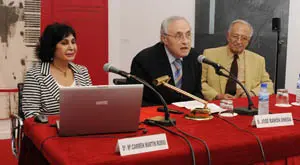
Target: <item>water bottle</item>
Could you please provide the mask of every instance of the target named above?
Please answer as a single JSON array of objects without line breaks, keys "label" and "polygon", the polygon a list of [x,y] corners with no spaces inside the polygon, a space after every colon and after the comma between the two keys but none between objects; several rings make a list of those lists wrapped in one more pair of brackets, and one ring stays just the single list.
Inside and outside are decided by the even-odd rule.
[{"label": "water bottle", "polygon": [[300,104],[300,73],[297,81],[296,95],[296,103]]},{"label": "water bottle", "polygon": [[269,94],[267,90],[267,85],[266,83],[262,83],[261,86],[259,94],[258,112],[258,116],[259,115],[269,114]]}]

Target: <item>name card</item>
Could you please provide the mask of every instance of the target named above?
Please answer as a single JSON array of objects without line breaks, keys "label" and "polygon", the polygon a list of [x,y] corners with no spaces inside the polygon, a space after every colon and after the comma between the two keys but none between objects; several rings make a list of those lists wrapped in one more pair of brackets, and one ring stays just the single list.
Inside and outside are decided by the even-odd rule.
[{"label": "name card", "polygon": [[254,118],[254,126],[255,124],[257,128],[263,128],[272,127],[285,126],[294,125],[293,118],[291,113],[280,113],[276,114],[272,114],[260,115],[255,115]]},{"label": "name card", "polygon": [[168,149],[168,145],[165,133],[161,134],[160,134],[145,136],[131,138],[119,139],[117,145],[116,151],[119,152],[120,152],[121,157],[122,156],[137,154],[142,153],[155,151]]}]

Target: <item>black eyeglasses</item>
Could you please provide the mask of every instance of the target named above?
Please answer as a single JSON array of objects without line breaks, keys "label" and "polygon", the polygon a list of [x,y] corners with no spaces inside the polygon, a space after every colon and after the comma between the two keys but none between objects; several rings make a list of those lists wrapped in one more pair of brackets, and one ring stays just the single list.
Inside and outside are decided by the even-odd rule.
[{"label": "black eyeglasses", "polygon": [[169,34],[165,33],[164,34],[164,35],[169,36],[175,38],[176,41],[181,41],[185,39],[186,37],[189,41],[190,40],[192,35],[191,32],[186,32],[188,33],[183,34],[185,33],[177,33],[174,35]]}]

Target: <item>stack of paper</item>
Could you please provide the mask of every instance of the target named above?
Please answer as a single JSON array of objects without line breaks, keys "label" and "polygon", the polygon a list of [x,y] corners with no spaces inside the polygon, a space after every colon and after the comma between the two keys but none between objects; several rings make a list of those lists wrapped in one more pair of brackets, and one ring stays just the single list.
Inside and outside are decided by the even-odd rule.
[{"label": "stack of paper", "polygon": [[[179,107],[182,107],[192,110],[196,108],[204,108],[204,104],[198,101],[194,100],[195,101],[191,101],[175,102],[171,104],[175,105]],[[208,103],[207,106],[209,110],[210,108],[211,113],[217,113],[225,111],[225,109],[223,109],[217,105],[213,103]]]}]

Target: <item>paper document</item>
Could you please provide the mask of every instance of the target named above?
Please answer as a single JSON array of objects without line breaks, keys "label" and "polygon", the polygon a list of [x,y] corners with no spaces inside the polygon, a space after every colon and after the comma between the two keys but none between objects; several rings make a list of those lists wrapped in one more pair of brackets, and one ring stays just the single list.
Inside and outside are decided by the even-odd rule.
[{"label": "paper document", "polygon": [[[204,104],[198,101],[194,100],[195,101],[191,101],[175,102],[171,104],[175,105],[179,107],[182,107],[192,110],[196,108],[203,108],[204,106]],[[225,109],[223,109],[217,105],[213,103],[208,103],[207,106],[211,111],[211,113],[217,113],[225,111]]]}]

